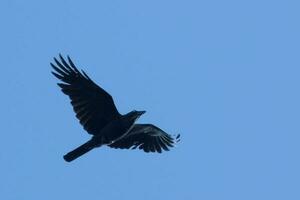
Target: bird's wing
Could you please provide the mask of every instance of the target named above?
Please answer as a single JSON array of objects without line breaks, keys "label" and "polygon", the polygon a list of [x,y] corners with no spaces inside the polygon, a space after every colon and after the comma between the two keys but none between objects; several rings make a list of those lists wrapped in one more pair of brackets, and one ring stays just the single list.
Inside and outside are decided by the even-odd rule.
[{"label": "bird's wing", "polygon": [[64,94],[68,95],[71,101],[71,103],[78,119],[88,133],[94,135],[100,132],[103,127],[112,120],[119,117],[120,115],[116,107],[110,94],[109,94],[104,90],[92,81],[84,71],[79,71],[76,67],[68,55],[68,63],[60,54],[60,61],[54,58],[55,63],[50,63],[54,70],[52,74],[63,82],[58,84]]},{"label": "bird's wing", "polygon": [[142,149],[146,152],[157,152],[161,153],[162,151],[163,150],[168,151],[170,147],[173,147],[180,139],[180,135],[173,137],[165,132],[159,128],[151,124],[135,124],[127,136],[107,146],[113,147],[111,148],[130,149],[135,149],[137,148]]}]

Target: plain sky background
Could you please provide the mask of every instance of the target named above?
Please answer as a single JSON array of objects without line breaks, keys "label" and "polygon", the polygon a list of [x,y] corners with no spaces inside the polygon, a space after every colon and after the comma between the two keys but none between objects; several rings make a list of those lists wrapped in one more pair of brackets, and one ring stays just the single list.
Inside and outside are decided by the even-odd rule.
[{"label": "plain sky background", "polygon": [[[88,1],[54,0],[50,1],[14,0],[1,0],[0,5],[1,112],[0,167],[0,199],[7,200],[70,199],[141,200],[185,200],[233,200],[300,199],[300,105],[300,11],[300,1],[255,0],[249,1],[228,0],[198,1],[153,0],[149,1],[136,0]],[[155,124],[171,134],[181,133],[181,143],[171,151],[161,154],[149,154],[136,150],[116,150],[105,147],[97,149],[71,163],[66,163],[61,156],[90,138],[82,128],[75,117],[67,97],[61,93],[56,85],[57,81],[50,73],[50,62],[59,53],[71,56],[76,65],[87,72],[92,79],[112,95],[120,112],[125,113],[133,109],[144,109],[148,112],[138,121]]]}]

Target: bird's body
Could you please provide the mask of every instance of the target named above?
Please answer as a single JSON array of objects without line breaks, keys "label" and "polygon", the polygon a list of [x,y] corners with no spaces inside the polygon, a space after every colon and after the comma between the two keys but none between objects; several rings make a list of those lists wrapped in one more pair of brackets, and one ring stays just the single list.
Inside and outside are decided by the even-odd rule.
[{"label": "bird's body", "polygon": [[77,117],[84,128],[89,134],[93,135],[91,139],[74,150],[65,155],[64,159],[69,162],[88,152],[94,148],[104,145],[114,148],[129,149],[133,149],[137,148],[142,149],[146,152],[157,152],[161,153],[162,149],[169,151],[168,147],[172,147],[175,142],[179,141],[179,134],[175,139],[154,125],[148,124],[135,124],[136,120],[146,111],[132,111],[122,116],[117,110],[111,96],[104,90],[93,82],[84,71],[80,72],[75,66],[68,56],[68,64],[60,54],[61,63],[54,57],[55,65],[51,63],[51,65],[56,72],[51,72],[64,83],[58,83],[64,93],[70,97],[72,105]]},{"label": "bird's body", "polygon": [[106,125],[100,132],[99,134],[93,136],[92,139],[93,140],[97,143],[101,145],[106,144],[104,145],[108,145],[114,143],[114,142],[123,138],[127,135],[134,125],[134,123],[138,118],[141,115],[145,112],[143,111],[134,111],[132,112],[137,112],[138,117],[134,119],[133,120],[129,120],[132,118],[127,118],[126,116],[122,116],[118,119],[114,120]]}]

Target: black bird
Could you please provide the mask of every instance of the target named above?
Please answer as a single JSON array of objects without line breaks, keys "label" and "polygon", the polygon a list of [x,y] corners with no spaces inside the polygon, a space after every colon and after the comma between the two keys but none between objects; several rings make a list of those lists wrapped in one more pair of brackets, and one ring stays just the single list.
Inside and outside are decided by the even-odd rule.
[{"label": "black bird", "polygon": [[136,120],[146,111],[138,111],[134,110],[122,116],[118,111],[110,94],[108,93],[92,81],[90,77],[83,71],[80,72],[73,63],[69,56],[67,57],[68,62],[59,54],[60,61],[54,58],[55,63],[50,63],[54,70],[52,74],[63,82],[58,84],[64,94],[68,95],[77,117],[84,128],[88,133],[92,135],[92,138],[88,141],[74,150],[64,155],[65,161],[70,162],[96,147],[106,145],[113,148],[128,149],[134,149],[138,148],[143,150],[146,152],[156,152],[160,153],[164,150],[168,151],[170,147],[173,147],[180,139],[180,135],[173,137],[154,125],[150,124],[135,124]]}]

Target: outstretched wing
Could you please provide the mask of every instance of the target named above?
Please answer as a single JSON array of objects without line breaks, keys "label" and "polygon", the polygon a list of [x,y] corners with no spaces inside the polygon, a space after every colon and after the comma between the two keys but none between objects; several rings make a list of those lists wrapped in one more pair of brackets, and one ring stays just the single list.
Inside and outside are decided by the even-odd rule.
[{"label": "outstretched wing", "polygon": [[137,148],[142,149],[146,152],[157,152],[161,153],[163,151],[161,150],[169,151],[169,148],[174,146],[174,144],[180,141],[180,135],[177,135],[176,138],[173,137],[165,132],[159,128],[151,124],[135,124],[134,126],[128,134],[128,135],[121,139],[107,146],[113,147],[111,148],[130,149],[135,149]]},{"label": "outstretched wing", "polygon": [[64,83],[58,83],[59,87],[61,88],[63,93],[69,96],[72,105],[77,117],[84,128],[89,134],[95,135],[100,132],[102,128],[112,120],[116,118],[121,117],[115,105],[111,96],[104,90],[92,81],[84,71],[80,72],[76,67],[68,55],[68,62],[59,54],[60,60],[59,62],[55,57],[54,59],[55,63],[50,63],[54,70],[52,74]]}]

